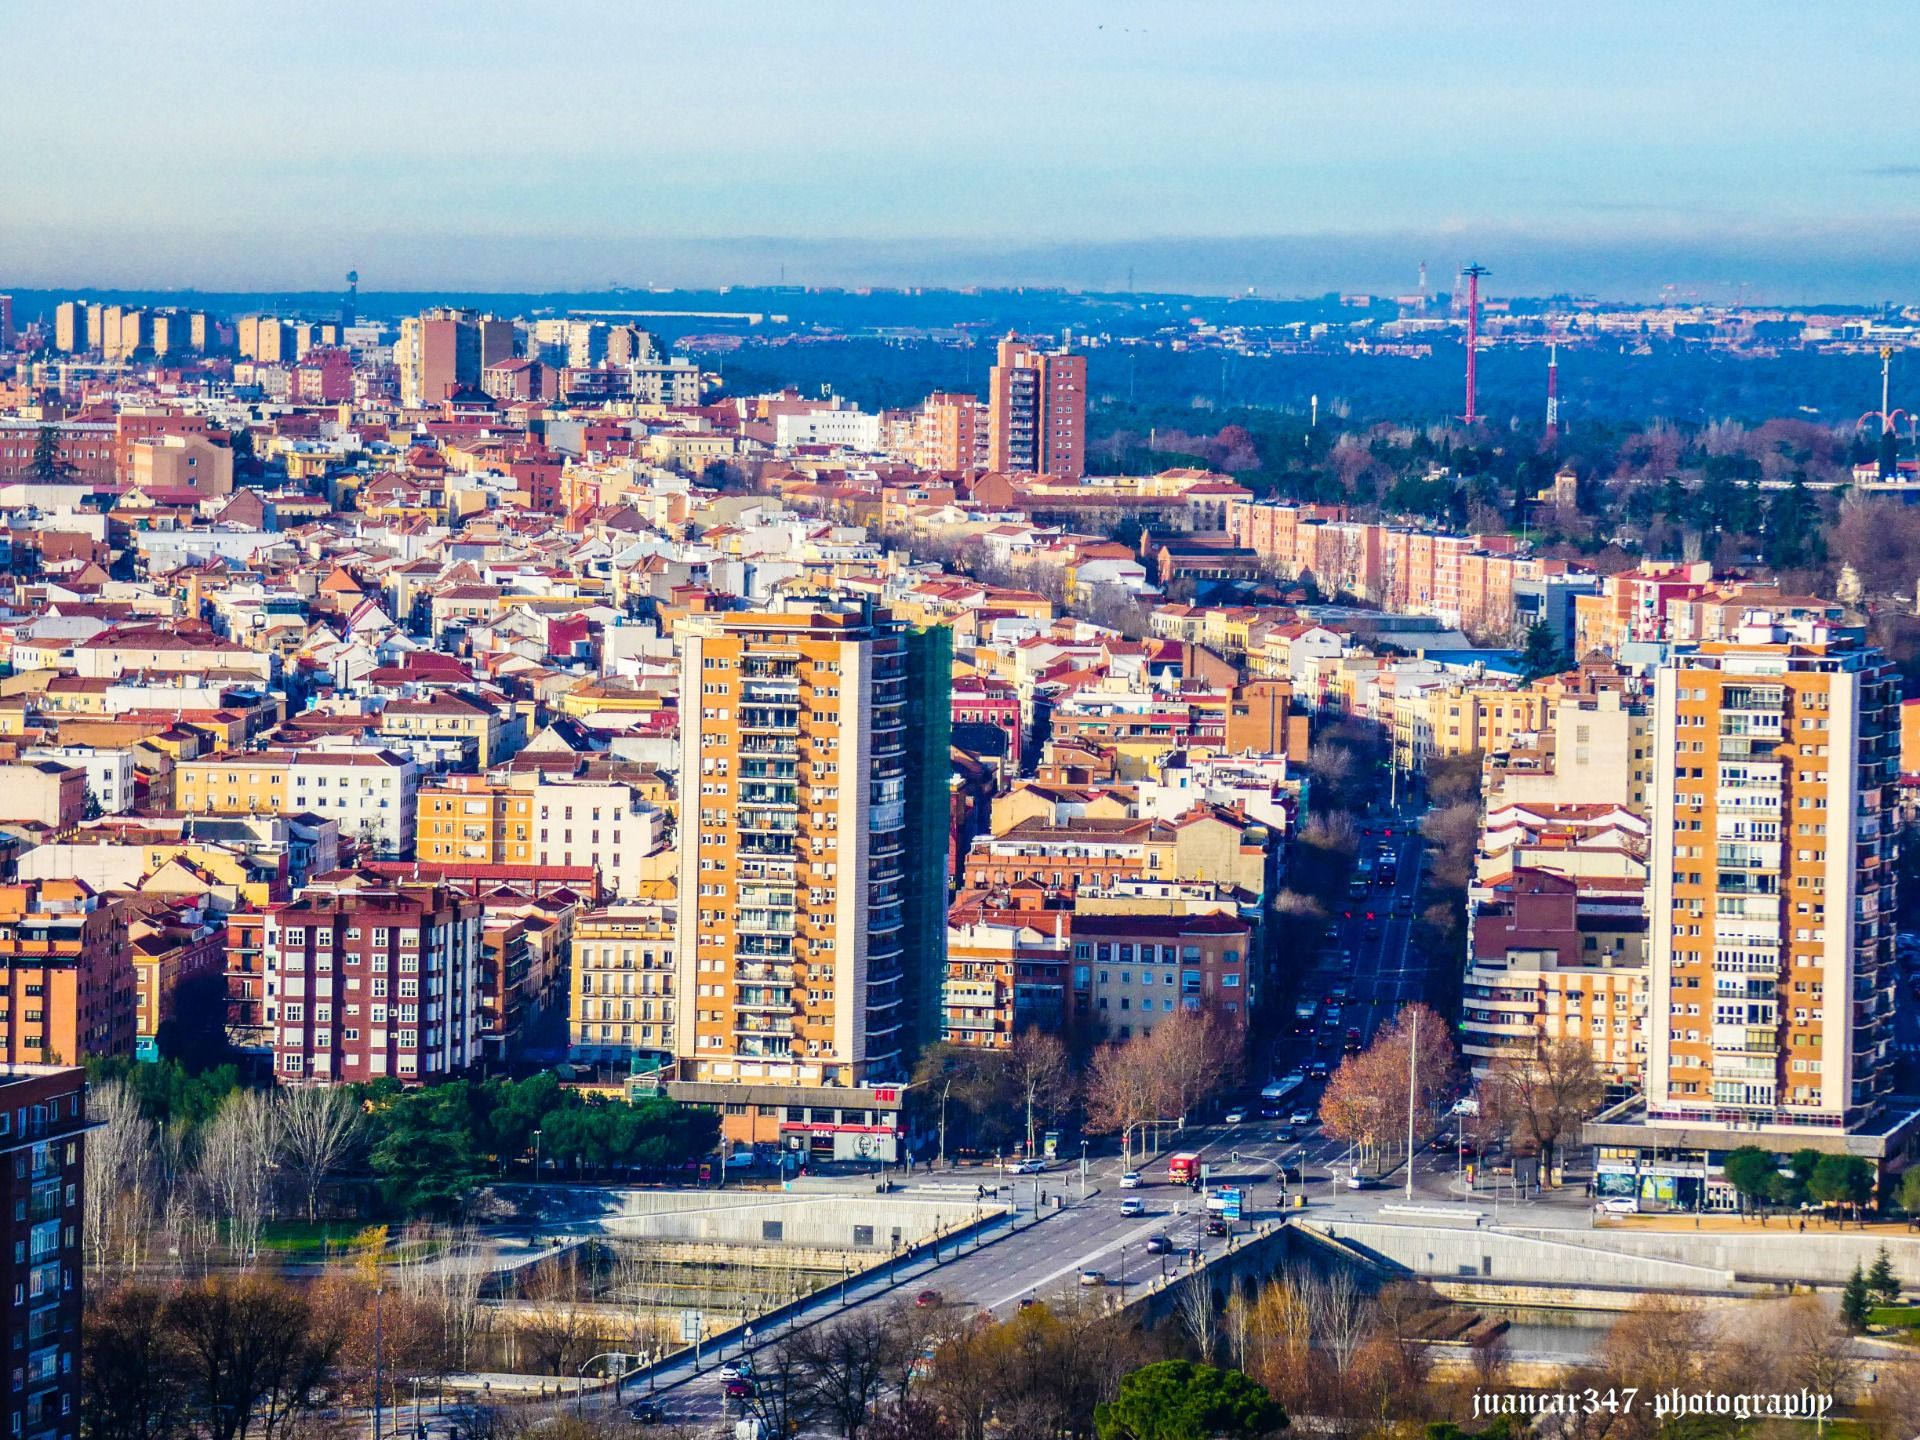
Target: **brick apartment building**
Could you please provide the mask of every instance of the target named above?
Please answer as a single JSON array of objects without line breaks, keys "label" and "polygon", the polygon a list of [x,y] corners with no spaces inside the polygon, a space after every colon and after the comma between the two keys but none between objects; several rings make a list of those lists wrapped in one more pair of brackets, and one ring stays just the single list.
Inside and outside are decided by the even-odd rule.
[{"label": "brick apartment building", "polygon": [[478,991],[482,960],[482,905],[440,885],[394,882],[365,872],[337,872],[313,882],[298,899],[270,908],[264,929],[265,1023],[272,1028],[275,1074],[283,1083],[367,1081],[391,1075],[411,1084],[429,1082],[462,1072],[480,1059]]}]

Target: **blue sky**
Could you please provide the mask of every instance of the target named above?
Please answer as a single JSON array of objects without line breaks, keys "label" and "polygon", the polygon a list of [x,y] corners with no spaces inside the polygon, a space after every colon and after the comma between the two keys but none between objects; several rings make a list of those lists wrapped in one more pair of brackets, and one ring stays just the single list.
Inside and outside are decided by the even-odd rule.
[{"label": "blue sky", "polygon": [[1755,293],[1767,298],[1919,298],[1920,143],[1910,95],[1920,80],[1915,10],[1899,3],[1631,0],[1585,4],[1064,0],[565,3],[176,3],[14,2],[0,7],[0,52],[10,56],[0,151],[0,283],[306,287],[358,266],[369,288],[679,283],[791,281],[1124,284],[1230,289],[1407,288],[1423,258],[1437,281],[1471,257],[1495,266],[1495,289]]}]

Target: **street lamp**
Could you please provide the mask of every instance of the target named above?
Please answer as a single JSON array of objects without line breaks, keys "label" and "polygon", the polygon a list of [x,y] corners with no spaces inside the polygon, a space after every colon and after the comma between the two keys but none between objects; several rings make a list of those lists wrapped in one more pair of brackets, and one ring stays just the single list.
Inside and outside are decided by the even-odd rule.
[{"label": "street lamp", "polygon": [[947,1105],[954,1079],[950,1076],[946,1080],[941,1093],[938,1132],[938,1166],[942,1169],[946,1169],[946,1156],[945,1145],[947,1125]]},{"label": "street lamp", "polygon": [[[611,1359],[623,1362],[628,1358],[625,1352],[603,1352],[589,1357],[576,1368],[576,1414],[583,1414],[584,1373],[586,1369],[597,1361]],[[622,1377],[616,1374],[616,1400],[618,1396],[618,1382]]]},{"label": "street lamp", "polygon": [[534,1152],[534,1179],[537,1184],[540,1174],[540,1149],[542,1132],[536,1128],[532,1133]]}]

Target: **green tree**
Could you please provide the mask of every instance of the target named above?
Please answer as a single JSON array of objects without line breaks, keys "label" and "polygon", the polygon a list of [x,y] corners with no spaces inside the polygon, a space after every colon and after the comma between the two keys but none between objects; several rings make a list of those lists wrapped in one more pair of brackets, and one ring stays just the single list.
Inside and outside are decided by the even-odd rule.
[{"label": "green tree", "polygon": [[1864,1331],[1871,1306],[1870,1293],[1868,1283],[1860,1265],[1856,1264],[1843,1290],[1840,1305],[1841,1318],[1849,1329],[1857,1333]]},{"label": "green tree", "polygon": [[1775,492],[1767,506],[1765,529],[1764,559],[1775,569],[1794,569],[1817,563],[1824,558],[1826,548],[1820,527],[1818,509],[1804,482],[1804,474],[1796,472],[1788,489]]},{"label": "green tree", "polygon": [[1822,1155],[1818,1160],[1808,1181],[1808,1196],[1817,1203],[1855,1209],[1869,1202],[1873,1193],[1873,1173],[1871,1165],[1861,1156]]},{"label": "green tree", "polygon": [[52,481],[71,471],[73,467],[60,453],[56,428],[48,423],[37,427],[34,452],[30,472],[34,478],[43,481]]},{"label": "green tree", "polygon": [[1899,1280],[1894,1271],[1888,1249],[1883,1245],[1878,1248],[1875,1260],[1866,1272],[1866,1286],[1871,1293],[1881,1304],[1892,1304],[1898,1300],[1900,1292]]},{"label": "green tree", "polygon": [[1218,1369],[1181,1360],[1170,1360],[1147,1365],[1122,1377],[1116,1399],[1096,1406],[1094,1417],[1099,1440],[1239,1440],[1270,1435],[1288,1426],[1286,1413],[1257,1382],[1239,1371]]},{"label": "green tree", "polygon": [[1920,1164],[1909,1168],[1902,1174],[1898,1192],[1898,1200],[1901,1207],[1908,1215],[1920,1215]]},{"label": "green tree", "polygon": [[1570,667],[1572,661],[1551,626],[1544,621],[1539,621],[1529,627],[1521,660],[1525,679],[1530,681],[1546,675],[1556,674]]},{"label": "green tree", "polygon": [[1757,1205],[1774,1199],[1773,1184],[1779,1173],[1779,1162],[1773,1154],[1758,1146],[1746,1145],[1729,1152],[1723,1162],[1723,1174],[1745,1203]]}]

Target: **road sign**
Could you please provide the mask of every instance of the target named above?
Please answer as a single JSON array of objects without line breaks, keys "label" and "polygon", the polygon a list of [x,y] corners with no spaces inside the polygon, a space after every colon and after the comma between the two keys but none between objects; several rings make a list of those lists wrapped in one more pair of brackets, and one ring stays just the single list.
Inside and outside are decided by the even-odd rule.
[{"label": "road sign", "polygon": [[681,1310],[680,1319],[680,1332],[682,1341],[690,1344],[699,1339],[702,1333],[702,1311],[690,1308]]},{"label": "road sign", "polygon": [[1199,1176],[1202,1183],[1204,1184],[1209,1180],[1211,1167],[1209,1163],[1202,1163],[1199,1167]]}]

